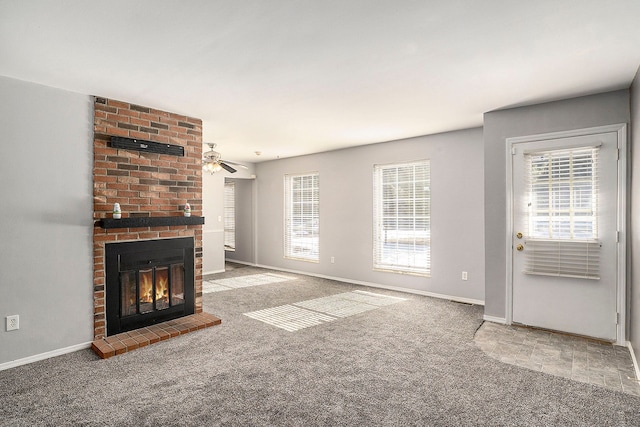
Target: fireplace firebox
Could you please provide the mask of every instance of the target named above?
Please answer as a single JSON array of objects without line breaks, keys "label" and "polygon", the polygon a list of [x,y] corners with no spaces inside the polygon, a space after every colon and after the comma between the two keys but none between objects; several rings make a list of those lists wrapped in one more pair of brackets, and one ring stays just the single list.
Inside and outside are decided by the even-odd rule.
[{"label": "fireplace firebox", "polygon": [[148,326],[194,313],[194,241],[192,237],[165,239],[105,244],[106,291],[106,327],[108,336]]}]

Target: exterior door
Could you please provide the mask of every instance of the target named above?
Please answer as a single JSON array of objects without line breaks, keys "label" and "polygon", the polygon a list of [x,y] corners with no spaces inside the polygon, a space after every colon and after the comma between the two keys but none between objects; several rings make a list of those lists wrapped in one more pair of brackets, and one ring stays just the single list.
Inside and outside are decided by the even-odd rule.
[{"label": "exterior door", "polygon": [[617,337],[617,333],[618,199],[618,140],[616,131],[596,134],[548,140],[514,143],[512,151],[513,252],[512,261],[512,321],[516,323],[614,341]]}]

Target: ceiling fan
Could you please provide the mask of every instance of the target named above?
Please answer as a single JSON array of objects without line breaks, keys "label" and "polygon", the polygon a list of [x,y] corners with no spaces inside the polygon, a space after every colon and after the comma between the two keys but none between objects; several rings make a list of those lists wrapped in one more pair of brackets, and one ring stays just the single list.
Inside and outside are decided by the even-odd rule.
[{"label": "ceiling fan", "polygon": [[238,170],[229,165],[232,165],[246,169],[248,169],[245,165],[221,159],[221,154],[213,149],[218,145],[215,143],[206,143],[210,147],[210,151],[204,152],[203,155],[202,165],[204,171],[209,172],[212,174],[219,171],[223,169],[231,173],[234,173]]}]

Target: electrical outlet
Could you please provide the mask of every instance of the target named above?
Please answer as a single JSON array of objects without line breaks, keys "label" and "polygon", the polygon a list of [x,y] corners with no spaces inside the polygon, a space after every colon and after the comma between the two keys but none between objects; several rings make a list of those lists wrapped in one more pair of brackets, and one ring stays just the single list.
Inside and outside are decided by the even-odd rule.
[{"label": "electrical outlet", "polygon": [[461,279],[464,281],[468,280],[468,275],[467,271],[462,271]]},{"label": "electrical outlet", "polygon": [[14,315],[10,316],[6,316],[6,329],[7,331],[18,330],[19,328],[19,315]]},{"label": "electrical outlet", "polygon": [[335,263],[335,257],[332,256],[330,259],[330,261],[332,264]]}]

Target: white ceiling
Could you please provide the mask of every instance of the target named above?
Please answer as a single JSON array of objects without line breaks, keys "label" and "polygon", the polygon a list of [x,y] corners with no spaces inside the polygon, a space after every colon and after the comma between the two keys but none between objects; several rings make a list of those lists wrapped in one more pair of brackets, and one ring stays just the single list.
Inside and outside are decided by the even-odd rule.
[{"label": "white ceiling", "polygon": [[228,160],[253,162],[465,128],[481,126],[483,112],[629,87],[640,62],[640,0],[303,0],[59,0],[0,0],[0,75],[87,94],[103,96],[201,118],[205,141],[218,143],[217,149]]}]

